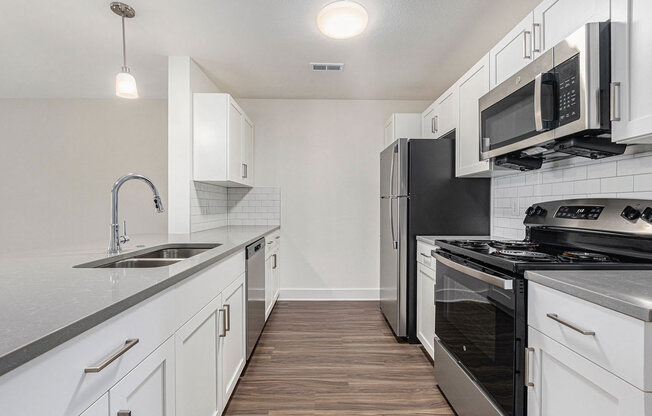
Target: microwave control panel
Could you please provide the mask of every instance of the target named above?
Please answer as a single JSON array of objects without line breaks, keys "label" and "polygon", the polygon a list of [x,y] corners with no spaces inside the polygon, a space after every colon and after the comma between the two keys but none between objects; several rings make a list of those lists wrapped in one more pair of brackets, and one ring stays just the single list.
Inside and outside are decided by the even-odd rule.
[{"label": "microwave control panel", "polygon": [[580,117],[580,103],[579,94],[580,90],[579,83],[579,55],[576,55],[557,66],[555,70],[557,76],[558,94],[558,103],[559,125],[564,125],[579,119]]}]

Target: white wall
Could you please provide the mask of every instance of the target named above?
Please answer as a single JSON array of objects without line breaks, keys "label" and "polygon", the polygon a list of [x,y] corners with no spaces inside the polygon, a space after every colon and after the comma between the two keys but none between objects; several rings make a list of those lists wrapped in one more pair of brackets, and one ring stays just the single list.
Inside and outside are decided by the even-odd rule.
[{"label": "white wall", "polygon": [[297,298],[306,299],[334,298],[345,299],[377,299],[379,284],[379,155],[385,122],[392,112],[422,112],[430,103],[419,101],[287,100],[237,99],[239,103],[255,123],[255,186],[277,186],[281,187],[282,264],[281,297],[287,299]]},{"label": "white wall", "polygon": [[[113,182],[119,177],[130,172],[141,173],[151,178],[158,188],[165,204],[167,200],[167,121],[166,100],[123,100],[119,99],[91,100],[22,99],[10,100],[2,99],[0,103],[1,148],[0,155],[0,252],[20,251],[33,248],[66,246],[92,241],[107,245],[110,219],[110,192]],[[131,182],[124,185],[120,197],[120,217],[128,220],[128,231],[132,234],[148,232],[166,232],[167,214],[155,214],[149,188],[139,182]]]}]

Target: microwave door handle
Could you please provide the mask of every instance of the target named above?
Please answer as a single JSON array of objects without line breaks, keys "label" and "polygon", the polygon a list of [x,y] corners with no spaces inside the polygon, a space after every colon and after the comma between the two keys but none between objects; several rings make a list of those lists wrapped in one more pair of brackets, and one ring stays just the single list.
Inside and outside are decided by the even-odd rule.
[{"label": "microwave door handle", "polygon": [[534,83],[534,106],[535,128],[537,132],[544,131],[543,125],[542,102],[542,84],[543,74],[539,73],[535,78]]}]

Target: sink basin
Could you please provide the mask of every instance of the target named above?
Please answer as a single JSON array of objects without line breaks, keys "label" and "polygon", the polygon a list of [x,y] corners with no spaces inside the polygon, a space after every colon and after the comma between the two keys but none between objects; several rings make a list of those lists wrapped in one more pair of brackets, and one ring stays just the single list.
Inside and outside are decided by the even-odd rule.
[{"label": "sink basin", "polygon": [[98,266],[95,267],[100,268],[151,268],[168,266],[172,264],[177,263],[183,259],[154,259],[134,258],[131,259],[127,259]]},{"label": "sink basin", "polygon": [[149,248],[129,253],[119,255],[74,266],[76,268],[152,268],[168,266],[222,245],[218,243],[213,244],[197,243],[185,243],[183,244],[168,244]]}]

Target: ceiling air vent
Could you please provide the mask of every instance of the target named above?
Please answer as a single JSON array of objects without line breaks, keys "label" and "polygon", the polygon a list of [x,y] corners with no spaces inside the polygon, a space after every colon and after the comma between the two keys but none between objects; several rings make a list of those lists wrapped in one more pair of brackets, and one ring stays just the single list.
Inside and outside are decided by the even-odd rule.
[{"label": "ceiling air vent", "polygon": [[342,63],[312,63],[310,64],[311,66],[313,71],[342,71],[343,69],[344,64]]}]

